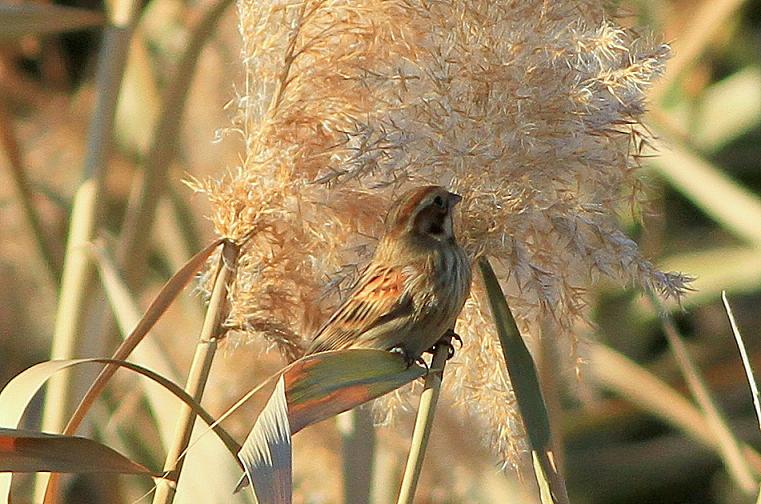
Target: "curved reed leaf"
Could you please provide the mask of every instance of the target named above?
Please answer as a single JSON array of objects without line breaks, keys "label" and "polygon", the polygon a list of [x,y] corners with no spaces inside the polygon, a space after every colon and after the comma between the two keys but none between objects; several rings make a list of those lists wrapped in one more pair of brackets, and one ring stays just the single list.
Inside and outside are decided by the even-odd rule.
[{"label": "curved reed leaf", "polygon": [[[246,467],[246,474],[254,480],[254,493],[260,504],[281,504],[290,503],[291,491],[283,491],[291,473],[291,444],[290,437],[305,427],[326,419],[390,392],[424,375],[427,370],[414,364],[408,368],[400,356],[386,351],[363,349],[350,349],[315,354],[300,359],[287,367],[278,380],[276,388],[247,438],[238,456]],[[248,485],[247,476],[243,477],[236,491]]]},{"label": "curved reed leaf", "polygon": [[[17,428],[24,413],[34,396],[51,376],[60,371],[83,364],[96,363],[106,364],[129,369],[142,375],[154,381],[168,390],[183,402],[208,424],[209,424],[234,457],[240,448],[239,444],[222,428],[216,423],[214,418],[196,401],[186,393],[177,385],[154,372],[133,363],[111,359],[90,358],[50,361],[46,361],[31,367],[18,375],[0,391],[0,427]],[[10,475],[0,475],[0,502],[7,502],[10,490]]]},{"label": "curved reed leaf", "polygon": [[[191,280],[208,258],[222,242],[222,240],[216,240],[199,252],[166,282],[157,296],[151,303],[142,319],[138,323],[127,338],[123,341],[114,353],[111,359],[120,360],[126,359],[152,328],[168,307]],[[117,366],[106,366],[91,385],[70,419],[64,431],[65,434],[73,434],[81,422],[94,401],[116,371]]]},{"label": "curved reed leaf", "polygon": [[27,472],[101,473],[142,474],[160,476],[160,473],[154,473],[138,463],[134,462],[107,446],[87,438],[14,429],[0,428],[0,472],[22,473]]}]

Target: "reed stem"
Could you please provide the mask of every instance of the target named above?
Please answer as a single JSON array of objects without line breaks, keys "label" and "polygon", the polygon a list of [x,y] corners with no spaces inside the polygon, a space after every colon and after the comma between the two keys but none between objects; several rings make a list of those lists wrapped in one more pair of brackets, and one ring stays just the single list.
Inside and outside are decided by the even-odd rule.
[{"label": "reed stem", "polygon": [[435,353],[431,365],[431,371],[426,375],[424,387],[421,397],[413,433],[411,445],[398,499],[396,504],[412,504],[419,479],[430,434],[441,386],[443,374],[448,354],[447,345],[439,344]]},{"label": "reed stem", "polygon": [[343,484],[344,502],[355,504],[369,504],[372,487],[372,480],[376,440],[371,411],[364,407],[357,407],[338,416],[337,421],[341,440],[343,467]]},{"label": "reed stem", "polygon": [[[115,112],[127,56],[133,25],[138,9],[139,1],[119,0],[115,6],[111,18],[111,23],[105,30],[102,48],[99,53],[97,76],[98,97],[89,127],[83,179],[75,195],[62,274],[60,292],[54,332],[51,345],[51,359],[73,358],[82,328],[86,307],[86,297],[92,275],[92,267],[88,246],[94,235],[100,209],[100,196],[104,190],[104,180],[111,143]],[[71,381],[67,373],[50,379],[47,389],[41,430],[49,432],[60,432],[64,427],[71,398]],[[55,502],[57,491],[55,483],[47,490],[50,474],[38,474],[35,491],[35,502]]]},{"label": "reed stem", "polygon": [[[212,293],[205,319],[185,386],[185,391],[197,401],[201,401],[216,351],[218,340],[223,334],[223,324],[227,311],[227,296],[229,284],[234,276],[239,247],[230,242],[225,243],[217,265]],[[183,404],[179,414],[174,438],[168,451],[163,470],[169,473],[169,477],[158,482],[153,504],[169,504],[173,502],[184,461],[184,454],[189,445],[196,416],[192,409]]]},{"label": "reed stem", "polygon": [[163,95],[161,113],[153,135],[153,141],[146,156],[143,168],[143,175],[136,192],[129,204],[123,225],[116,254],[120,269],[125,272],[125,278],[129,286],[134,287],[140,280],[145,270],[148,247],[150,240],[140,239],[144,234],[152,229],[159,202],[166,189],[169,169],[176,155],[179,135],[186,101],[201,52],[222,15],[232,3],[232,0],[210,0],[193,13],[190,24],[190,38],[173,77]]}]

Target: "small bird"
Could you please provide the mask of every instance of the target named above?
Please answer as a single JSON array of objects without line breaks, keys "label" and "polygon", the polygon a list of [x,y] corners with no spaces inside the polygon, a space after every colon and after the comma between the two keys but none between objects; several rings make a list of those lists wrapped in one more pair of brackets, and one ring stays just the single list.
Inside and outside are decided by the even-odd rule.
[{"label": "small bird", "polygon": [[317,332],[306,354],[349,348],[369,348],[401,352],[409,366],[446,335],[453,334],[454,324],[469,294],[471,281],[471,267],[466,253],[456,242],[453,229],[453,208],[463,198],[439,186],[426,186],[407,191],[392,205],[385,222],[385,232],[370,263],[363,272],[347,298]]}]

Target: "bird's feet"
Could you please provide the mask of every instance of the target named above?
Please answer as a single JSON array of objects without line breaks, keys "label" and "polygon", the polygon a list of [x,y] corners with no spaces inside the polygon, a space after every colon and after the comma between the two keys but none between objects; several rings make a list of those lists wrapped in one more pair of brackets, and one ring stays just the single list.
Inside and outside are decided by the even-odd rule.
[{"label": "bird's feet", "polygon": [[447,360],[451,359],[455,354],[455,349],[452,340],[459,342],[459,348],[462,348],[463,342],[461,337],[450,328],[441,338],[441,339],[428,350],[425,352],[428,353],[435,354],[438,349],[441,345],[445,345],[447,348]]}]

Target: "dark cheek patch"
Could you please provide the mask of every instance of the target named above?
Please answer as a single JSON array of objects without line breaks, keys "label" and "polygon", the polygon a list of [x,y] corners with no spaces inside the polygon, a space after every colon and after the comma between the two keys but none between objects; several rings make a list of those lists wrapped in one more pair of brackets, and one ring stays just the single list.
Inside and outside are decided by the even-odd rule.
[{"label": "dark cheek patch", "polygon": [[415,229],[421,233],[433,235],[440,235],[444,233],[444,221],[446,217],[446,213],[441,213],[438,208],[428,207],[419,212],[415,219]]},{"label": "dark cheek patch", "polygon": [[436,222],[434,222],[429,225],[428,232],[429,233],[435,235],[443,234],[444,230],[440,223]]}]

